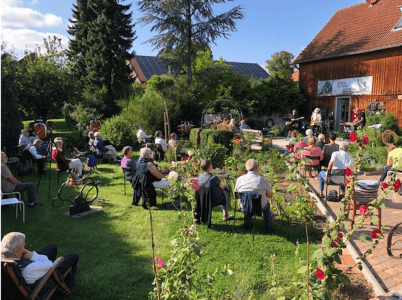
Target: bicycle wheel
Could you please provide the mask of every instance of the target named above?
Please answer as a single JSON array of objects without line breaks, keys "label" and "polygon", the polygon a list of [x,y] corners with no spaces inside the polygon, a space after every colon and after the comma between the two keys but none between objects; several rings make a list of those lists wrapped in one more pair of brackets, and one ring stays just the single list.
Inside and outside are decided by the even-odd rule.
[{"label": "bicycle wheel", "polygon": [[81,189],[80,194],[86,201],[87,203],[91,203],[97,198],[99,190],[98,189],[97,185],[93,182],[89,182],[85,184],[84,184]]},{"label": "bicycle wheel", "polygon": [[387,251],[389,256],[393,258],[402,258],[402,223],[399,223],[392,228],[388,236],[387,245]]}]

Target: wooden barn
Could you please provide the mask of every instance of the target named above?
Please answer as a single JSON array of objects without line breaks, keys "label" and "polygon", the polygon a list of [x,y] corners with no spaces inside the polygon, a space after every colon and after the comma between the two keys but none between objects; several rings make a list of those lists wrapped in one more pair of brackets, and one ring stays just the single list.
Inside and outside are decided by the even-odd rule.
[{"label": "wooden barn", "polygon": [[307,95],[309,99],[307,117],[310,118],[312,111],[316,107],[326,108],[328,113],[334,112],[336,126],[342,120],[351,121],[352,111],[356,108],[384,109],[391,112],[397,116],[400,126],[402,126],[402,0],[368,0],[362,3],[337,11],[317,35],[294,61],[299,71],[299,83],[301,91]]}]

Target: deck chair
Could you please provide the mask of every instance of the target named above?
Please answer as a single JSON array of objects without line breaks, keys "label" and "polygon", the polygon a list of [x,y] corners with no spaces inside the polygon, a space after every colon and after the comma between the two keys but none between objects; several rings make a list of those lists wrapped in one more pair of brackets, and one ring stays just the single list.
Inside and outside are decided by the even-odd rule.
[{"label": "deck chair", "polygon": [[70,294],[70,290],[61,278],[65,278],[66,276],[73,268],[69,268],[61,277],[57,272],[56,269],[64,259],[64,257],[60,257],[55,260],[51,269],[46,273],[35,287],[32,287],[26,283],[17,265],[17,262],[9,259],[1,258],[1,298],[7,300],[16,299],[49,300],[51,297],[58,287],[66,294]]},{"label": "deck chair", "polygon": [[[16,217],[18,220],[18,208],[22,209],[23,215],[23,223],[25,223],[25,204],[21,199],[21,193],[17,192],[13,192],[11,193],[1,193],[2,197],[1,201],[1,205],[16,205]],[[7,198],[3,199],[3,196],[8,196],[6,195],[11,195],[18,196],[18,198],[14,197],[10,198]]]}]

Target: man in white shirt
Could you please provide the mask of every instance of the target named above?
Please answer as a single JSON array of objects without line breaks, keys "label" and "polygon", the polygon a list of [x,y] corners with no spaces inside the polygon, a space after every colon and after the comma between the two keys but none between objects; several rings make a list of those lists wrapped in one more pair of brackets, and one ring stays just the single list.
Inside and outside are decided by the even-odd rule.
[{"label": "man in white shirt", "polygon": [[40,155],[38,152],[38,150],[41,146],[42,142],[40,139],[36,139],[33,143],[33,144],[29,149],[29,151],[34,159],[34,162],[38,163],[38,170],[39,174],[42,174],[44,171],[44,165],[46,160],[46,156],[44,155]]},{"label": "man in white shirt", "polygon": [[[57,251],[57,247],[53,244],[49,244],[39,251],[37,252],[25,249],[25,235],[19,232],[10,232],[4,236],[1,242],[1,256],[4,258],[14,260],[17,262],[19,269],[27,284],[33,285],[45,275],[52,267],[53,263],[56,259]],[[79,257],[77,254],[69,254],[64,256],[64,260],[56,269],[62,274],[70,267],[72,267],[72,271],[66,276],[65,281],[66,285],[70,288],[75,287],[75,274],[78,270],[77,264]]]},{"label": "man in white shirt", "polygon": [[139,129],[137,133],[137,138],[139,142],[143,142],[143,141],[152,137],[153,136],[147,135],[146,135],[144,131],[145,129],[144,125],[139,125]]},{"label": "man in white shirt", "polygon": [[[347,167],[353,171],[355,170],[354,158],[346,152],[349,150],[349,144],[346,142],[342,142],[339,147],[339,151],[336,151],[332,153],[330,161],[328,165],[328,170],[335,169],[341,169],[345,170]],[[319,174],[319,185],[320,197],[324,197],[323,192],[324,187],[324,183],[327,183],[327,172],[321,171]],[[337,184],[343,183],[343,176],[331,176],[331,181]],[[341,184],[341,193],[344,194],[345,192],[345,186]],[[348,182],[350,178],[346,178],[346,182]]]},{"label": "man in white shirt", "polygon": [[166,152],[168,147],[167,143],[165,141],[162,137],[162,132],[160,131],[156,131],[155,134],[155,144],[160,144],[163,152]]},{"label": "man in white shirt", "polygon": [[[258,175],[259,169],[258,162],[254,159],[249,159],[246,163],[246,168],[248,172],[246,175],[240,176],[237,180],[235,187],[235,191],[240,193],[249,192],[256,192],[261,195],[261,207],[264,214],[266,224],[265,225],[265,232],[269,233],[274,231],[274,228],[272,224],[272,217],[270,209],[270,204],[269,199],[271,199],[273,194],[271,188],[269,181],[265,178]],[[249,223],[245,226],[250,225]]]}]

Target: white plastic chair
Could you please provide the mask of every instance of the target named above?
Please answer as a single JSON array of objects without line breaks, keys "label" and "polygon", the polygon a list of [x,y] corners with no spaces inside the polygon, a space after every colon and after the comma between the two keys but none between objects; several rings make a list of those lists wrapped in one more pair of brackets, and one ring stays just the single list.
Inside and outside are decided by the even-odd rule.
[{"label": "white plastic chair", "polygon": [[[19,207],[21,211],[21,207],[22,207],[23,215],[23,223],[25,223],[25,204],[21,199],[21,194],[18,192],[6,193],[2,193],[1,191],[1,197],[2,197],[1,201],[1,205],[16,205],[16,217],[18,220],[18,207]],[[15,195],[18,194],[18,198],[9,198],[3,199],[3,196],[6,195]]]}]

